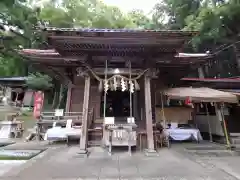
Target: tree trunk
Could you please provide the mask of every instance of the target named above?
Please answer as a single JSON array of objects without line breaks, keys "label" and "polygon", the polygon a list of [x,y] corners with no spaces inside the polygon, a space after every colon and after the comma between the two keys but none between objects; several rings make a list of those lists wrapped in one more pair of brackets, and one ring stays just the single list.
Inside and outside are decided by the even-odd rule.
[{"label": "tree trunk", "polygon": [[56,109],[57,105],[58,105],[59,97],[59,93],[60,87],[58,82],[54,82],[54,87],[55,85],[54,92],[54,96],[52,104],[52,109]]},{"label": "tree trunk", "polygon": [[57,105],[56,107],[58,110],[63,99],[63,91],[64,89],[62,83],[60,86],[59,96],[58,100],[59,100]]},{"label": "tree trunk", "polygon": [[58,91],[56,88],[54,91],[54,96],[52,104],[52,109],[55,109],[57,103],[58,95]]}]

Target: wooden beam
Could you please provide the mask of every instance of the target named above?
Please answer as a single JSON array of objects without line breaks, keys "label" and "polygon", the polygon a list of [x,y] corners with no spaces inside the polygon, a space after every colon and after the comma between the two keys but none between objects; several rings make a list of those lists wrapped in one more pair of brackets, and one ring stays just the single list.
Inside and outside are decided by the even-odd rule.
[{"label": "wooden beam", "polygon": [[50,66],[48,66],[46,67],[50,69],[61,78],[63,79],[61,80],[62,79],[58,79],[65,84],[73,83],[72,80],[73,79],[70,79],[67,75],[66,77],[65,72],[60,72],[59,68],[54,67]]},{"label": "wooden beam", "polygon": [[184,38],[173,38],[173,39],[166,37],[157,38],[155,37],[150,37],[146,38],[144,37],[140,38],[132,37],[125,38],[127,37],[91,37],[73,36],[50,36],[50,38],[54,41],[59,41],[70,42],[76,44],[80,44],[78,43],[85,44],[105,44],[103,45],[112,44],[125,45],[129,46],[140,45],[140,44],[144,46],[145,45],[160,45],[162,44],[167,45],[178,44],[180,49],[180,47],[181,47],[185,40]]},{"label": "wooden beam", "polygon": [[82,132],[80,140],[80,154],[87,154],[87,143],[88,127],[88,113],[89,103],[90,87],[90,76],[86,75],[85,78],[84,96],[83,107],[83,115],[82,128]]},{"label": "wooden beam", "polygon": [[[119,73],[117,73],[123,75],[127,75],[129,74],[129,70],[128,68],[108,68],[108,74],[116,74],[115,71],[117,69],[119,70]],[[105,71],[105,68],[93,68],[93,70],[96,74],[103,75],[104,75]],[[142,69],[132,69],[131,74],[133,75],[137,75],[143,71]]]},{"label": "wooden beam", "polygon": [[48,63],[44,62],[35,62],[33,60],[31,64],[39,65],[40,64],[44,66],[46,66],[58,68],[69,68],[67,67],[71,68],[79,66],[79,64],[75,64],[69,63],[70,64],[56,63],[52,63],[46,62]]}]

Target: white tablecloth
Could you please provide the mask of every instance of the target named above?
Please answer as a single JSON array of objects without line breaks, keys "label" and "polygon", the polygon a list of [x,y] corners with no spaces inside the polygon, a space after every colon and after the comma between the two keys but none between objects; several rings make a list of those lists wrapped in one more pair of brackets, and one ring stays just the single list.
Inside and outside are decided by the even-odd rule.
[{"label": "white tablecloth", "polygon": [[198,141],[202,140],[202,137],[199,130],[197,129],[183,129],[177,128],[175,129],[166,129],[166,131],[172,139],[177,141],[190,140],[190,139]]},{"label": "white tablecloth", "polygon": [[49,129],[48,129],[46,133],[45,132],[44,140],[60,140],[67,139],[67,137],[68,135],[73,136],[79,136],[80,138],[81,134],[81,129],[69,128],[54,127]]}]

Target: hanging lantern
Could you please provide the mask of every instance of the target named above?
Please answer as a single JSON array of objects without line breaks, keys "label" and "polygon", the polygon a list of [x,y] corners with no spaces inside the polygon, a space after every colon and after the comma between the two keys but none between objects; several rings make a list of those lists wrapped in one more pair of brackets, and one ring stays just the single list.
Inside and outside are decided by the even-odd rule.
[{"label": "hanging lantern", "polygon": [[168,107],[169,105],[170,107],[170,101],[169,97],[167,97],[167,103],[166,101]]},{"label": "hanging lantern", "polygon": [[125,84],[123,77],[121,80],[121,85],[122,91],[126,91],[127,87],[126,86],[126,82]]},{"label": "hanging lantern", "polygon": [[203,104],[201,103],[200,102],[200,107],[203,108]]},{"label": "hanging lantern", "polygon": [[214,106],[214,103],[212,102],[210,102],[211,106]]},{"label": "hanging lantern", "polygon": [[103,89],[103,83],[101,79],[99,82],[99,84],[98,89],[100,93]]},{"label": "hanging lantern", "polygon": [[180,99],[179,104],[181,107],[182,105],[182,101]]},{"label": "hanging lantern", "polygon": [[109,88],[109,87],[107,79],[104,83],[104,91],[107,92]]},{"label": "hanging lantern", "polygon": [[132,93],[134,93],[134,85],[131,80],[130,82],[129,80],[129,91]]},{"label": "hanging lantern", "polygon": [[134,85],[136,90],[140,90],[140,87],[137,81],[138,80],[134,80]]}]

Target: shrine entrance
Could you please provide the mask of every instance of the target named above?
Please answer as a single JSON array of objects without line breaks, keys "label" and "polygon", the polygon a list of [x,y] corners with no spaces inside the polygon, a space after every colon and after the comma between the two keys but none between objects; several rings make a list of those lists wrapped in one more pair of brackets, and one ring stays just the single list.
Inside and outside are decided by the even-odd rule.
[{"label": "shrine entrance", "polygon": [[[129,117],[130,115],[130,92],[128,91],[122,91],[119,89],[115,91],[108,90],[107,94],[106,95],[106,117]],[[104,106],[104,91],[102,94],[101,112],[101,116],[103,116]],[[132,101],[134,97],[132,93]],[[133,113],[134,115],[134,112]]]}]

